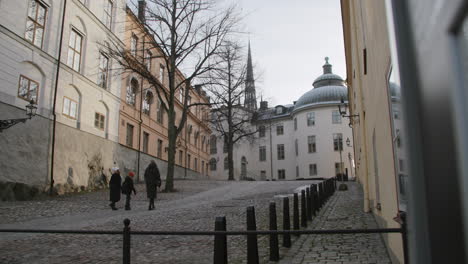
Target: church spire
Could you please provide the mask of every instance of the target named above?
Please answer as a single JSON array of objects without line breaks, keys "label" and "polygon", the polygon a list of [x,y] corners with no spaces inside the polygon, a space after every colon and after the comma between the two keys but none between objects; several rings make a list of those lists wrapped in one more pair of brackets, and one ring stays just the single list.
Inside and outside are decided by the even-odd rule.
[{"label": "church spire", "polygon": [[257,104],[256,97],[255,84],[253,72],[252,60],[251,55],[250,41],[249,39],[248,49],[247,68],[245,84],[245,96],[244,107],[245,107],[250,110],[257,110]]}]

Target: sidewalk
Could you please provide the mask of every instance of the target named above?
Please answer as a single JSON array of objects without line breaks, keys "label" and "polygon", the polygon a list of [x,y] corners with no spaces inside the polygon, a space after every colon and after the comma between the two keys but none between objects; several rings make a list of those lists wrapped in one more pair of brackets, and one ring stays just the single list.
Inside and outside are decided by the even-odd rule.
[{"label": "sidewalk", "polygon": [[[386,264],[391,262],[380,234],[348,234],[346,235],[302,235],[294,242],[291,248],[283,259],[278,263],[287,264],[312,264],[316,263],[337,264],[369,264],[371,263]],[[308,225],[308,229],[345,229],[374,228],[378,227],[372,215],[368,213],[363,213],[362,206],[363,195],[360,186],[354,182],[347,182],[349,191],[337,191],[320,211],[318,216]]]}]

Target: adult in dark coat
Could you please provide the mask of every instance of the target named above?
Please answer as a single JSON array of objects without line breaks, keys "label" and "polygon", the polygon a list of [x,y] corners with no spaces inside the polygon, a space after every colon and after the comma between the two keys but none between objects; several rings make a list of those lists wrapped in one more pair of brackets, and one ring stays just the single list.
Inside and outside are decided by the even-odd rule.
[{"label": "adult in dark coat", "polygon": [[117,210],[116,206],[115,208],[115,203],[119,201],[120,201],[121,195],[121,178],[119,168],[115,167],[111,169],[112,175],[109,183],[110,195],[110,199],[111,203],[110,206],[113,210]]},{"label": "adult in dark coat", "polygon": [[154,201],[157,196],[157,187],[161,187],[161,180],[159,171],[157,166],[154,160],[152,160],[146,169],[144,174],[145,182],[146,186],[147,196],[149,199],[149,206],[148,210],[154,210],[155,206],[154,205]]}]

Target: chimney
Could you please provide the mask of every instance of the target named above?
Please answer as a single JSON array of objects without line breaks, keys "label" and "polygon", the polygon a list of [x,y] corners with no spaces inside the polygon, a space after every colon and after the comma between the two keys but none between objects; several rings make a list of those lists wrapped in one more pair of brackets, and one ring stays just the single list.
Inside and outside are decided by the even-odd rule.
[{"label": "chimney", "polygon": [[147,22],[145,21],[145,17],[146,1],[144,0],[139,0],[138,3],[138,19],[143,23]]},{"label": "chimney", "polygon": [[266,101],[261,101],[260,104],[260,110],[264,110],[268,109],[268,102]]}]

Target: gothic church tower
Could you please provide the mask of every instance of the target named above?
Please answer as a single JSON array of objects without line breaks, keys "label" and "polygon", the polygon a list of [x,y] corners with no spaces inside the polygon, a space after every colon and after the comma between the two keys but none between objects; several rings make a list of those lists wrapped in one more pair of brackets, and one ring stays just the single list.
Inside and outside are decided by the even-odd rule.
[{"label": "gothic church tower", "polygon": [[253,73],[252,59],[251,56],[250,42],[249,40],[248,53],[247,70],[246,74],[245,87],[245,95],[244,106],[248,109],[253,111],[257,110],[257,103],[256,98],[255,83]]}]

